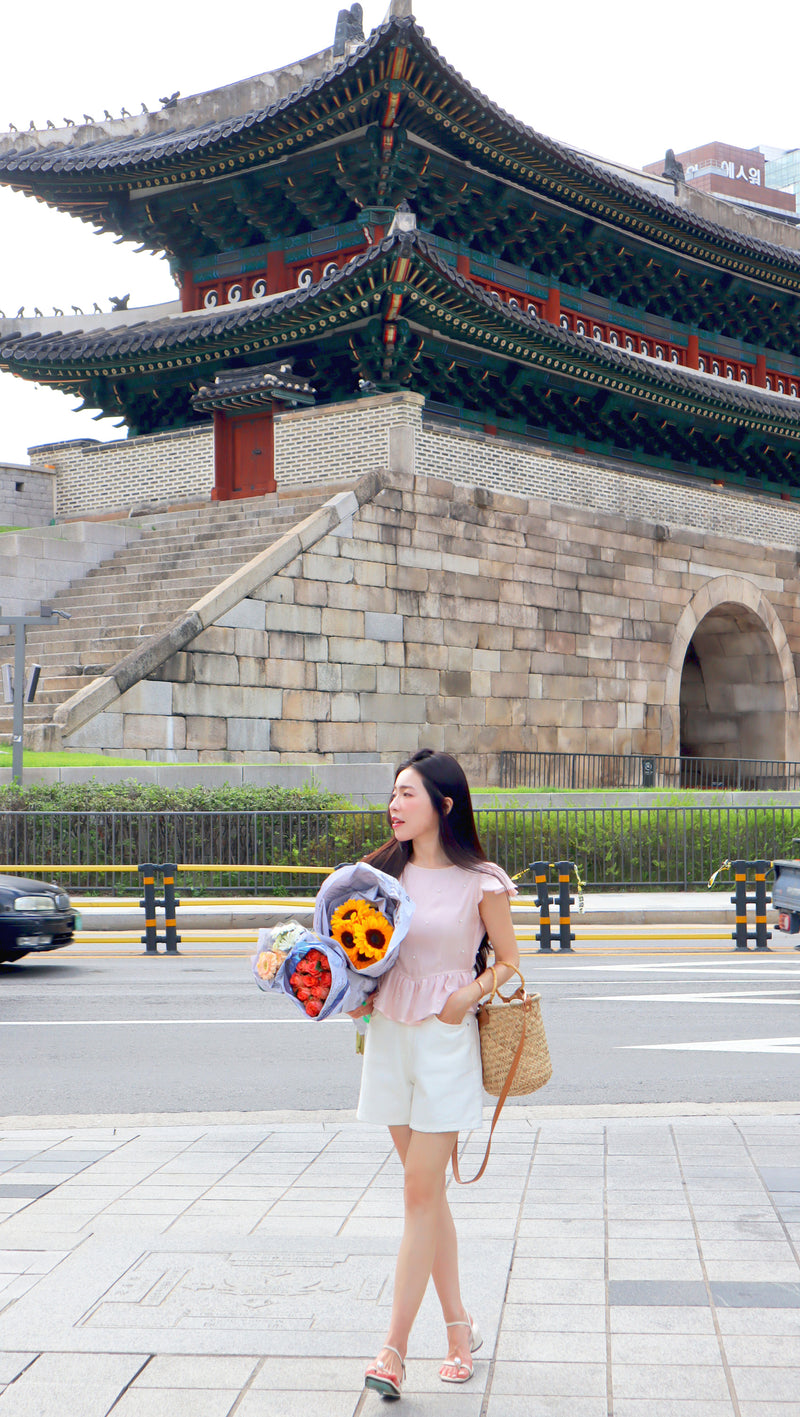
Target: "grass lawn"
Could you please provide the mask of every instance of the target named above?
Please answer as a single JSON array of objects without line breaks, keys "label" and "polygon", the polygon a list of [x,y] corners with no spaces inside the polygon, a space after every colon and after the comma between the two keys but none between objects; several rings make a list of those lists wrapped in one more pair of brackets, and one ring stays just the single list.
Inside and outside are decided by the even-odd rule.
[{"label": "grass lawn", "polygon": [[[77,767],[100,766],[139,766],[141,759],[113,758],[97,753],[96,754],[65,751],[61,752],[37,752],[26,749],[24,753],[24,766],[29,767],[56,767],[73,766]],[[0,746],[0,767],[12,767],[12,748],[8,746]]]}]

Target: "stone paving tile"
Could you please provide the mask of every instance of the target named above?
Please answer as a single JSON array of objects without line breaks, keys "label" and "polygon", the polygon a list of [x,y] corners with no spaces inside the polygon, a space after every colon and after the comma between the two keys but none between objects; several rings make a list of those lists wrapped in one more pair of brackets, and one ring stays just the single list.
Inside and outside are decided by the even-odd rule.
[{"label": "stone paving tile", "polygon": [[[793,1336],[755,1335],[726,1335],[723,1340],[725,1351],[731,1366],[752,1367],[791,1367],[800,1370],[800,1335]],[[798,1405],[800,1409],[800,1371],[798,1377]]]},{"label": "stone paving tile", "polygon": [[800,1335],[800,1309],[763,1309],[755,1308],[739,1309],[725,1308],[716,1311],[719,1328],[723,1335],[743,1335],[747,1334],[766,1335],[770,1334],[792,1336]]},{"label": "stone paving tile", "polygon": [[782,1367],[747,1367],[731,1366],[731,1373],[737,1395],[742,1400],[782,1402],[798,1404],[798,1374],[796,1368]]},{"label": "stone paving tile", "polygon": [[604,1262],[603,1258],[545,1257],[525,1258],[515,1255],[512,1273],[515,1279],[553,1279],[604,1280]]},{"label": "stone paving tile", "polygon": [[611,1334],[611,1345],[612,1365],[623,1364],[665,1364],[689,1366],[698,1365],[716,1365],[721,1361],[719,1343],[715,1334],[632,1332]]},{"label": "stone paving tile", "polygon": [[596,1236],[588,1236],[573,1238],[555,1238],[551,1236],[538,1236],[532,1235],[519,1238],[516,1248],[516,1254],[519,1258],[542,1259],[558,1257],[569,1258],[577,1258],[602,1259],[605,1251],[604,1239],[601,1233]]},{"label": "stone paving tile", "polygon": [[613,1363],[613,1385],[615,1400],[632,1399],[708,1400],[729,1401],[730,1395],[723,1367],[721,1361],[710,1365],[658,1364],[643,1363],[635,1364]]},{"label": "stone paving tile", "polygon": [[661,1401],[651,1398],[626,1400],[614,1399],[614,1417],[735,1417],[735,1410],[731,1400],[678,1400],[668,1399]]},{"label": "stone paving tile", "polygon": [[116,1397],[146,1361],[143,1356],[88,1354],[60,1354],[44,1354],[4,1391],[0,1399],[0,1417],[76,1417],[105,1417]]},{"label": "stone paving tile", "polygon": [[588,1396],[600,1397],[606,1395],[606,1369],[604,1363],[508,1362],[495,1367],[492,1385],[492,1396],[508,1395],[555,1396],[561,1397]]},{"label": "stone paving tile", "polygon": [[[415,1394],[404,1385],[401,1412],[403,1417],[481,1417],[483,1397],[470,1383],[470,1392],[465,1391],[464,1387],[456,1386],[449,1392],[439,1383],[440,1392]],[[368,1392],[358,1417],[379,1417],[386,1412],[386,1401],[377,1394]],[[242,1412],[248,1417],[284,1417],[284,1411],[278,1408],[248,1409],[244,1404],[237,1410],[236,1417]],[[331,1409],[331,1417],[352,1417],[353,1407],[341,1408]],[[287,1409],[287,1417],[306,1417],[307,1409]],[[329,1409],[325,1407],[324,1412],[327,1417]],[[353,1396],[348,1400],[353,1403]]]},{"label": "stone paving tile", "polygon": [[508,1299],[504,1307],[502,1324],[504,1334],[517,1331],[526,1332],[566,1334],[605,1332],[605,1309],[599,1305],[581,1304],[536,1304],[518,1303]]},{"label": "stone paving tile", "polygon": [[489,1400],[486,1417],[607,1417],[608,1410],[606,1397],[594,1397],[572,1396],[567,1397],[547,1396],[511,1396],[504,1394],[497,1396],[493,1392]]},{"label": "stone paving tile", "polygon": [[[251,1383],[251,1390],[267,1389],[271,1391],[285,1390],[302,1392],[333,1391],[343,1388],[357,1392],[363,1387],[363,1378],[367,1360],[360,1358],[334,1358],[296,1359],[285,1357],[268,1357],[263,1360]],[[415,1365],[409,1364],[409,1371]]]},{"label": "stone paving tile", "polygon": [[202,1354],[190,1355],[157,1355],[151,1358],[132,1386],[132,1391],[144,1388],[219,1389],[233,1388],[238,1392],[252,1378],[260,1360],[256,1357],[221,1356]]},{"label": "stone paving tile", "polygon": [[37,1357],[37,1353],[13,1352],[0,1352],[0,1384],[12,1383]]},{"label": "stone paving tile", "polygon": [[609,1258],[609,1279],[613,1282],[631,1280],[676,1281],[703,1281],[702,1265],[696,1253],[694,1259],[636,1258]]},{"label": "stone paving tile", "polygon": [[239,1387],[228,1390],[206,1389],[179,1390],[175,1389],[140,1388],[136,1385],[123,1393],[113,1408],[114,1417],[227,1417],[240,1395]]},{"label": "stone paving tile", "polygon": [[596,1304],[603,1305],[605,1301],[605,1287],[602,1281],[578,1281],[517,1279],[512,1272],[508,1287],[507,1298],[509,1302],[532,1304],[549,1302],[555,1305],[572,1304]]},{"label": "stone paving tile", "polygon": [[714,1316],[710,1307],[634,1305],[629,1307],[617,1305],[610,1307],[609,1323],[611,1334],[654,1334],[711,1335],[715,1333]]},{"label": "stone paving tile", "polygon": [[522,1361],[542,1363],[578,1362],[583,1363],[606,1363],[606,1337],[604,1332],[576,1332],[562,1333],[509,1330],[504,1324],[497,1346],[497,1363]]}]

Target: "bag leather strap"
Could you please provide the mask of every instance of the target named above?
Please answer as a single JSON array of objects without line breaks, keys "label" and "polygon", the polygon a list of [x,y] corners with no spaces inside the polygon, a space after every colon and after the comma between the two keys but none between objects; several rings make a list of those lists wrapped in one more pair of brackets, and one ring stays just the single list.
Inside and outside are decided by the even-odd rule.
[{"label": "bag leather strap", "polygon": [[484,1158],[476,1175],[467,1181],[462,1180],[459,1170],[458,1157],[458,1140],[454,1146],[451,1158],[453,1175],[457,1183],[463,1185],[472,1184],[481,1178],[488,1164],[494,1131],[506,1100],[523,1053],[526,1035],[529,1007],[524,986],[524,978],[517,967],[507,964],[505,967],[514,969],[523,983],[507,998],[500,994],[500,998],[508,1004],[520,994],[523,1000],[522,1027],[520,1039],[506,1078],[496,1104],[492,1120]]}]

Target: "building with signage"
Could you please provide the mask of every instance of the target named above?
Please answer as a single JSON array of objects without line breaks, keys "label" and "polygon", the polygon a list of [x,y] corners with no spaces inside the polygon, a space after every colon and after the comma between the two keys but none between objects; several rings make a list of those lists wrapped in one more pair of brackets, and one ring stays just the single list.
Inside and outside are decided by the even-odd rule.
[{"label": "building with signage", "polygon": [[759,150],[765,157],[765,176],[768,186],[794,195],[798,212],[800,212],[800,148],[785,150],[763,145]]},{"label": "building with signage", "polygon": [[[777,171],[768,169],[764,149],[744,149],[716,141],[674,155],[673,161],[683,167],[683,180],[691,187],[747,206],[775,213],[794,213],[796,209],[794,197],[783,189],[786,184],[777,180]],[[664,160],[646,165],[644,171],[656,174],[664,173]]]}]

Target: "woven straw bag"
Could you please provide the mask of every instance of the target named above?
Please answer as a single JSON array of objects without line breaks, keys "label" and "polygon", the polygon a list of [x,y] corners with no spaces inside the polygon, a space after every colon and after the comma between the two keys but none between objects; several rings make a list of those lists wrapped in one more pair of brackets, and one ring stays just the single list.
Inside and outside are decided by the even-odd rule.
[{"label": "woven straw bag", "polygon": [[552,1066],[541,1013],[541,998],[539,994],[527,995],[523,976],[516,966],[505,965],[519,975],[520,985],[506,998],[497,989],[496,973],[493,967],[494,988],[488,1001],[478,1011],[483,1080],[485,1091],[498,1099],[492,1122],[485,1155],[479,1171],[469,1182],[462,1182],[458,1169],[457,1146],[452,1153],[453,1176],[460,1184],[470,1184],[481,1177],[488,1163],[493,1133],[507,1096],[529,1095],[545,1085],[552,1077]]}]

